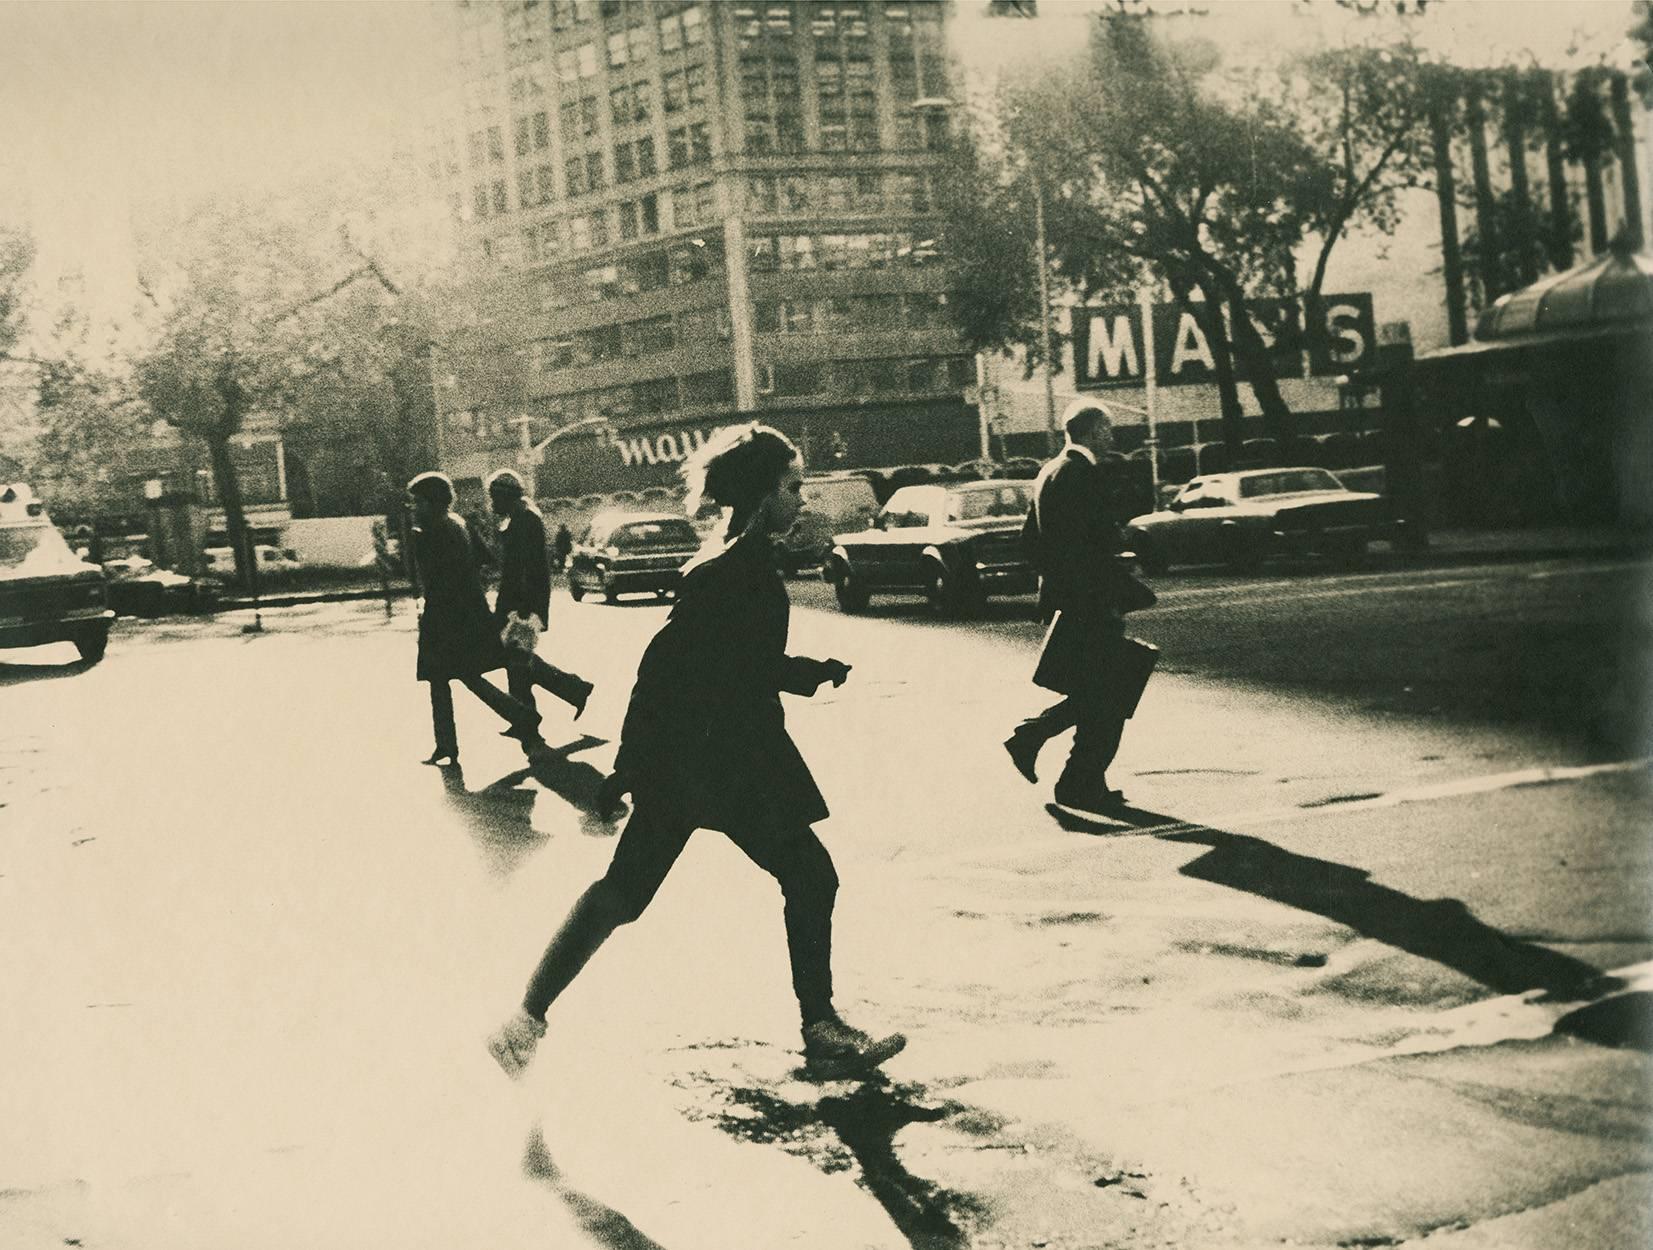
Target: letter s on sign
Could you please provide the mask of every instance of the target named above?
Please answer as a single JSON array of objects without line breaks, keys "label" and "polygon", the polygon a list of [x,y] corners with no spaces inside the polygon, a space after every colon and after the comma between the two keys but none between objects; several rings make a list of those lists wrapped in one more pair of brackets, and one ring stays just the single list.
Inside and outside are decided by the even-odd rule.
[{"label": "letter s on sign", "polygon": [[1338,365],[1353,364],[1365,358],[1371,346],[1360,328],[1361,310],[1358,306],[1344,303],[1335,303],[1326,305],[1325,318],[1326,340],[1330,359]]}]

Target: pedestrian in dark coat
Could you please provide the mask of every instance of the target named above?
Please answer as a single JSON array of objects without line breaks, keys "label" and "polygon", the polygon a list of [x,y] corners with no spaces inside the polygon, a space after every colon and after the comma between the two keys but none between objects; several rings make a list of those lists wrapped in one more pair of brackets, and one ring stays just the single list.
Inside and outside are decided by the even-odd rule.
[{"label": "pedestrian in dark coat", "polygon": [[831,917],[838,882],[830,856],[809,825],[827,816],[827,806],[785,726],[780,694],[812,695],[825,681],[840,686],[851,670],[843,662],[786,655],[789,600],[774,557],[773,540],[789,528],[801,505],[801,472],[795,446],[775,430],[754,426],[729,430],[700,449],[688,466],[691,516],[703,495],[726,509],[727,528],[684,571],[673,611],[644,653],[624,724],[613,790],[632,793],[635,805],[606,874],[582,895],[541,959],[518,1012],[490,1040],[491,1053],[512,1076],[524,1069],[545,1029],[545,1011],[616,927],[640,917],[696,827],[720,830],[780,884],[793,986],[802,1019],[806,1066],[822,1078],[866,1073],[900,1050],[906,1041],[899,1033],[877,1040],[843,1023],[832,1006]]},{"label": "pedestrian in dark coat", "polygon": [[534,651],[534,642],[549,623],[550,573],[544,524],[538,511],[528,500],[520,476],[509,470],[500,470],[489,479],[488,488],[493,513],[505,520],[500,555],[500,579],[494,609],[495,632],[503,635],[514,616],[518,627],[511,630],[512,638],[521,640],[521,646],[506,642],[505,655],[510,696],[534,707],[534,686],[539,684],[573,709],[575,720],[583,713],[594,686],[579,676],[551,665]]},{"label": "pedestrian in dark coat", "polygon": [[511,734],[527,744],[537,739],[538,714],[531,707],[502,692],[482,675],[504,666],[504,651],[483,591],[471,538],[464,522],[449,512],[453,496],[452,483],[441,473],[425,473],[413,479],[407,488],[415,515],[412,544],[422,599],[418,633],[417,678],[430,684],[435,749],[426,763],[457,763],[458,749],[450,682],[458,681],[509,723]]},{"label": "pedestrian in dark coat", "polygon": [[[1080,400],[1071,405],[1063,419],[1068,440],[1061,453],[1044,466],[1035,482],[1034,499],[1023,534],[1028,557],[1040,573],[1039,609],[1047,623],[1060,611],[1063,628],[1090,637],[1095,657],[1104,654],[1109,643],[1123,638],[1123,614],[1132,605],[1126,597],[1131,584],[1140,589],[1117,562],[1123,539],[1111,506],[1109,484],[1098,459],[1107,453],[1110,437],[1108,415],[1096,401]],[[1126,718],[1104,695],[1097,682],[1083,680],[1102,675],[1079,673],[1075,692],[1018,725],[1004,745],[1020,773],[1035,782],[1037,753],[1051,738],[1071,727],[1076,731],[1070,756],[1054,790],[1057,803],[1089,814],[1116,811],[1125,804],[1123,794],[1108,785],[1106,774],[1118,750]]]},{"label": "pedestrian in dark coat", "polygon": [[553,542],[553,554],[555,567],[559,571],[565,570],[573,545],[573,535],[566,524],[559,524]]}]

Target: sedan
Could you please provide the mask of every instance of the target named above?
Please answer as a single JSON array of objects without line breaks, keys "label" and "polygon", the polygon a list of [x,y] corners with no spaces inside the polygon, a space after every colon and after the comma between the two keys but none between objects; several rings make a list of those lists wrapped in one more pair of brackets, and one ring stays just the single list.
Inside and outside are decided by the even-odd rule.
[{"label": "sedan", "polygon": [[1249,567],[1272,555],[1313,552],[1348,557],[1362,554],[1371,540],[1392,537],[1393,527],[1383,496],[1350,490],[1328,470],[1301,466],[1206,475],[1186,483],[1161,511],[1134,517],[1127,523],[1126,540],[1148,572],[1162,571],[1174,564],[1225,562],[1238,567]]},{"label": "sedan", "polygon": [[948,615],[965,615],[977,609],[990,594],[1020,594],[1037,589],[1037,577],[1026,557],[1020,535],[1030,503],[1032,483],[1024,481],[996,480],[904,486],[892,494],[867,531],[837,534],[825,567],[841,610],[854,613],[865,607],[872,593],[917,593],[925,595],[936,610]]},{"label": "sedan", "polygon": [[614,603],[623,592],[648,592],[661,599],[674,592],[680,579],[680,570],[698,551],[701,538],[690,520],[680,515],[626,512],[599,514],[572,550],[567,577],[569,593],[578,602],[587,593],[601,593],[607,602]]}]

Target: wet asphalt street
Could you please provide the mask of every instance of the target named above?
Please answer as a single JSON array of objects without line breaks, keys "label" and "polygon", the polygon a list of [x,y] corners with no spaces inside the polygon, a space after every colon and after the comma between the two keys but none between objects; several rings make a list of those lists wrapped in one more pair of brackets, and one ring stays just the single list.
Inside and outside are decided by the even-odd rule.
[{"label": "wet asphalt street", "polygon": [[0,1246],[783,1247],[1428,1246],[1432,1249],[1640,1246],[1648,1241],[1650,886],[1646,738],[1635,713],[1647,599],[1646,563],[1611,553],[1480,565],[1272,569],[1244,578],[1199,570],[1161,580],[1161,605],[1133,620],[1165,659],[1127,735],[1114,778],[1132,797],[1129,821],[1100,827],[1060,816],[1009,769],[997,740],[1041,698],[1026,682],[1040,634],[1028,599],[994,602],[980,622],[938,622],[914,599],[843,617],[823,585],[794,582],[793,650],[854,664],[850,683],[787,711],[834,814],[820,829],[839,866],[837,997],[847,1018],[911,1035],[884,1082],[817,1086],[800,1079],[775,890],[717,835],[697,836],[645,919],[617,937],[557,1006],[541,1058],[520,1086],[505,1081],[481,1049],[565,906],[605,864],[616,831],[590,814],[638,655],[664,609],[558,601],[543,654],[598,681],[598,695],[577,727],[544,703],[556,758],[529,768],[480,707],[460,700],[463,773],[421,768],[429,720],[413,670],[411,605],[339,604],[267,612],[264,635],[242,635],[244,616],[121,624],[104,663],[88,670],[55,651],[0,654],[0,926],[9,1008],[0,1025]]}]

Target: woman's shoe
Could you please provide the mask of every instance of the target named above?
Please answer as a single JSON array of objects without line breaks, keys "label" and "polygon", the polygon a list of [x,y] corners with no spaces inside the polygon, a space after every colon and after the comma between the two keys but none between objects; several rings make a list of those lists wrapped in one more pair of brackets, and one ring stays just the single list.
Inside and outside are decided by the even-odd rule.
[{"label": "woman's shoe", "polygon": [[520,1006],[516,1013],[491,1035],[487,1042],[488,1050],[505,1073],[513,1079],[520,1077],[533,1058],[538,1041],[546,1034],[546,1023],[531,1016]]},{"label": "woman's shoe", "polygon": [[442,767],[453,766],[459,764],[459,756],[457,748],[451,749],[437,748],[431,755],[421,761],[422,764]]},{"label": "woman's shoe", "polygon": [[833,1017],[810,1024],[803,1031],[805,1070],[811,1076],[822,1081],[867,1076],[880,1065],[902,1051],[906,1044],[905,1035],[896,1032],[877,1040]]}]

